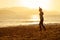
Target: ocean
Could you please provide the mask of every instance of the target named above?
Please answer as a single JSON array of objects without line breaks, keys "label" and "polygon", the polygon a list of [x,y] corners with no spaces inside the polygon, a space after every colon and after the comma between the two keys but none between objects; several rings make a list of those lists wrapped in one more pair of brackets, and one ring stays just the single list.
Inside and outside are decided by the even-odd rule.
[{"label": "ocean", "polygon": [[[11,26],[24,25],[30,25],[35,24],[39,24],[39,20],[37,21],[32,20],[28,19],[20,19],[14,18],[16,19],[9,18],[11,19],[7,18],[8,19],[3,18],[1,19],[0,20],[0,27],[6,27]],[[45,16],[44,19],[44,24],[53,23],[60,23],[60,16],[56,15],[58,16],[52,16],[54,15],[50,16]]]}]

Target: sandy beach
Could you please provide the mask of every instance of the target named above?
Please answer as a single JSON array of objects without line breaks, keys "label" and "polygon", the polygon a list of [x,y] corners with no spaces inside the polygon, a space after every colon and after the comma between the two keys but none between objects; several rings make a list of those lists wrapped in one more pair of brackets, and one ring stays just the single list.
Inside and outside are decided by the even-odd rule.
[{"label": "sandy beach", "polygon": [[42,31],[38,31],[41,29],[39,29],[39,25],[37,23],[36,25],[32,25],[22,26],[21,25],[15,26],[10,26],[12,27],[8,26],[10,27],[0,28],[0,40],[60,40],[60,24],[45,24],[46,30],[45,32],[42,28]]}]

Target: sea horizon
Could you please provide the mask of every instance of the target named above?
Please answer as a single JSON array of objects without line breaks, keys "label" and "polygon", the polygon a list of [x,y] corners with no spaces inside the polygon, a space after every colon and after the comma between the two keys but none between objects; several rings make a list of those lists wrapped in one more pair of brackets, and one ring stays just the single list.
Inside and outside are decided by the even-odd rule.
[{"label": "sea horizon", "polygon": [[[32,19],[34,18],[30,19],[30,18],[25,19],[23,18],[24,19],[18,18],[15,17],[15,18],[10,17],[12,18],[6,17],[8,18],[4,17],[4,18],[0,18],[0,27],[6,27],[11,26],[24,25],[28,25],[39,24],[40,19]],[[59,20],[60,16],[56,15],[55,16],[51,15],[50,16],[48,15],[44,15],[44,24],[49,24],[60,23],[60,18]]]},{"label": "sea horizon", "polygon": [[[0,27],[5,27],[12,26],[23,25],[28,25],[39,24],[39,21],[27,20],[23,21],[25,20],[19,20],[13,19],[15,20],[9,19],[11,20],[0,20]],[[46,21],[45,19],[44,24],[52,24],[59,23],[60,25],[60,22],[58,21]]]}]

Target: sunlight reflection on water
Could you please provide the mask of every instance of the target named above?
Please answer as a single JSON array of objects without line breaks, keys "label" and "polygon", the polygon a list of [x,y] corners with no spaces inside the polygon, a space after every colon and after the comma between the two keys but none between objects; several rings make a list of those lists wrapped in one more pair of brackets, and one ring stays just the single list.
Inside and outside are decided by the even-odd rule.
[{"label": "sunlight reflection on water", "polygon": [[[0,23],[0,27],[5,27],[12,26],[23,25],[28,25],[39,24],[39,22],[22,22],[18,21],[20,22],[2,22]],[[57,23],[55,22],[44,22],[44,24],[53,23]]]}]

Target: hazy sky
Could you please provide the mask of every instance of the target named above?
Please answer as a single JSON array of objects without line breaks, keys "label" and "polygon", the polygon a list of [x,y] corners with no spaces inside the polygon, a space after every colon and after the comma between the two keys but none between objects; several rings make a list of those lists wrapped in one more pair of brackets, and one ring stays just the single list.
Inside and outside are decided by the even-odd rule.
[{"label": "hazy sky", "polygon": [[32,8],[38,8],[36,7],[40,6],[44,9],[51,10],[60,11],[60,0],[0,0],[0,8],[11,7],[17,7],[22,6]]},{"label": "hazy sky", "polygon": [[[34,21],[39,20],[39,11],[38,10],[39,6],[43,9],[45,20],[48,21],[46,20],[53,21],[59,21],[60,23],[60,18],[59,20],[60,16],[60,0],[0,0],[0,9],[1,7],[0,12],[0,22],[3,18],[3,21],[8,20],[6,19],[10,20],[8,19],[25,19],[23,20],[28,19],[33,19],[36,20]],[[3,9],[2,10],[2,8],[3,8]],[[4,10],[4,8],[5,8],[5,9]],[[5,20],[4,20],[4,19],[5,19]]]}]

